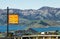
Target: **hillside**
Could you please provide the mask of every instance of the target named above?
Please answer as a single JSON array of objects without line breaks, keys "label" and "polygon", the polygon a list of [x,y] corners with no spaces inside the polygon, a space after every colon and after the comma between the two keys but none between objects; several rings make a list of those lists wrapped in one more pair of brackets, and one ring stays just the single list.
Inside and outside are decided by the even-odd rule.
[{"label": "hillside", "polygon": [[[23,10],[19,9],[11,9],[10,8],[9,13],[17,13],[19,16],[19,25],[25,25],[29,27],[38,27],[51,26],[59,26],[60,24],[60,8],[56,8],[50,7],[45,6],[45,7],[40,8],[36,10],[32,9],[27,9]],[[7,21],[6,16],[7,16],[6,13],[7,12],[6,9],[0,9],[0,25],[6,25],[6,19]]]}]

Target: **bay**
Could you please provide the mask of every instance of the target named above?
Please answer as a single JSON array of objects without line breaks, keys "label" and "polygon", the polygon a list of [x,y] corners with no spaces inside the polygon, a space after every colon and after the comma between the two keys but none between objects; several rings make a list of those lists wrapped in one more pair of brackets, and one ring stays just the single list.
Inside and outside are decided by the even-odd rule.
[{"label": "bay", "polygon": [[[19,30],[23,30],[27,27],[25,26],[20,26],[14,25],[10,25],[8,29],[10,30],[8,31],[14,31]],[[0,26],[0,32],[6,32],[7,30],[7,26]]]}]

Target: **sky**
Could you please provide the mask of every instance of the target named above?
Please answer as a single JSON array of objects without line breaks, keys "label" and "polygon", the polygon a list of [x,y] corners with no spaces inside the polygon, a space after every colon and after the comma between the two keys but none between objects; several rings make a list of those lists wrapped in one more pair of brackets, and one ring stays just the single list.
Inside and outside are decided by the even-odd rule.
[{"label": "sky", "polygon": [[44,6],[55,7],[56,8],[60,8],[60,0],[0,0],[0,9],[6,9],[7,7],[11,8],[20,9],[38,9]]}]

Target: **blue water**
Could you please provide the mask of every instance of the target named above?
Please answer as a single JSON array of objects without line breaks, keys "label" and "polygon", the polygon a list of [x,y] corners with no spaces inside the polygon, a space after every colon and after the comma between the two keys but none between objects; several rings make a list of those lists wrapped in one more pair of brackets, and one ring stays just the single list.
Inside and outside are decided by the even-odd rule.
[{"label": "blue water", "polygon": [[[34,29],[35,31],[42,32],[53,31],[59,30],[60,32],[60,27],[48,27],[46,28],[31,28]],[[20,26],[13,25],[9,26],[9,31],[11,31],[22,30],[26,29],[26,26]],[[7,30],[7,26],[0,26],[0,32],[6,32]]]},{"label": "blue water", "polygon": [[[9,30],[11,31],[15,30],[13,31],[19,30],[23,30],[27,27],[25,26],[21,26],[11,25],[10,27],[9,25]],[[0,32],[6,32],[7,30],[7,26],[0,26]]]},{"label": "blue water", "polygon": [[56,30],[60,31],[60,27],[49,27],[45,28],[31,28],[38,32],[45,32],[52,31],[56,31]]}]

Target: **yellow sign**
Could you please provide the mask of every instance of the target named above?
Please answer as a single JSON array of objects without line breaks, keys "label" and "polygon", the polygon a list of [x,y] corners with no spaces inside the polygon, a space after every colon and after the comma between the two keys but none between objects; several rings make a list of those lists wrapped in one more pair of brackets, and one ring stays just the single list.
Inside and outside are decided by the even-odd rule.
[{"label": "yellow sign", "polygon": [[8,23],[11,24],[18,24],[18,15],[16,14],[9,14],[9,19]]}]

